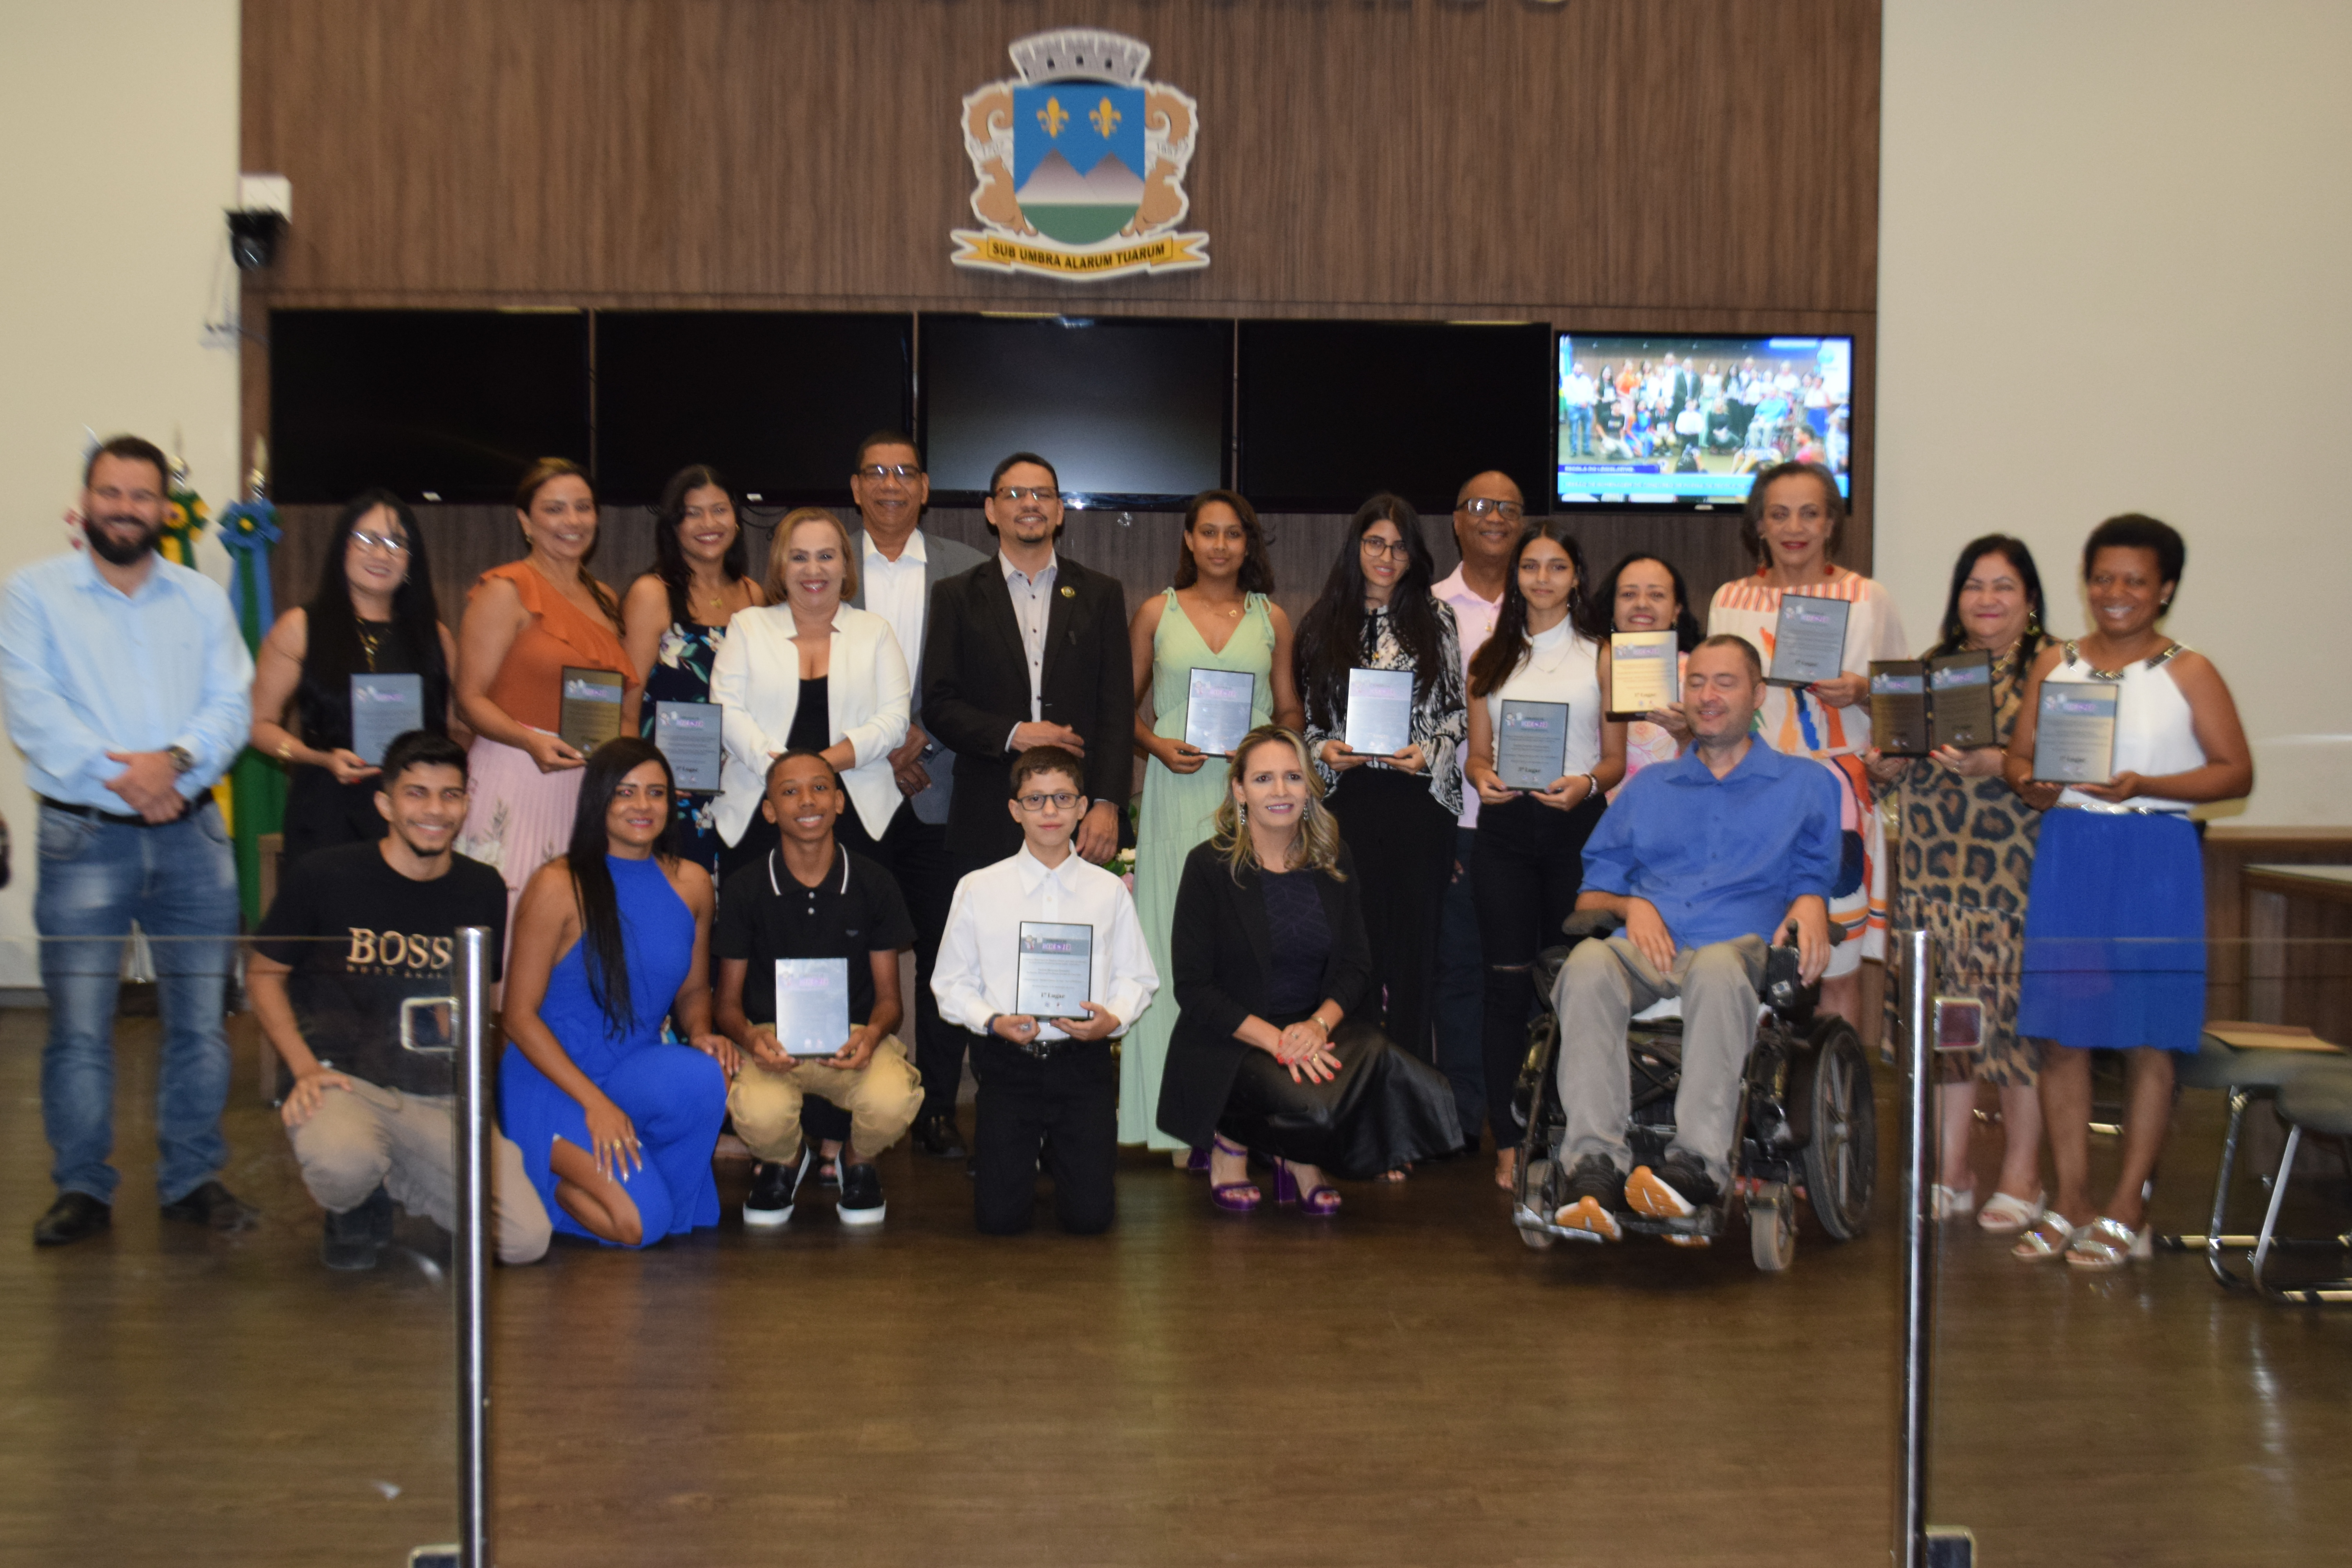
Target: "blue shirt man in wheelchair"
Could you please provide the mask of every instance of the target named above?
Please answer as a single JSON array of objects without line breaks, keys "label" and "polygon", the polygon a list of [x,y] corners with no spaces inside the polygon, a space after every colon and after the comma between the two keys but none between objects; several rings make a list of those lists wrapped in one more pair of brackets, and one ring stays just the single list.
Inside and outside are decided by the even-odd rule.
[{"label": "blue shirt man in wheelchair", "polygon": [[[1597,826],[1585,847],[1578,910],[1605,910],[1623,921],[1618,935],[1577,944],[1561,972],[1553,1000],[1561,1023],[1558,1081],[1566,1123],[1561,1162],[1570,1168],[1555,1223],[1619,1240],[1618,1215],[1630,1210],[1659,1219],[1680,1219],[1718,1201],[1728,1182],[1744,1064],[1755,1034],[1768,941],[1791,929],[1804,984],[1819,980],[1831,952],[1826,904],[1841,867],[1840,812],[1835,781],[1815,759],[1781,755],[1750,732],[1765,688],[1759,652],[1741,637],[1718,635],[1702,641],[1687,659],[1684,708],[1696,742],[1680,759],[1643,769]],[[1672,996],[1683,999],[1683,1068],[1675,1107],[1675,1136],[1655,1168],[1630,1163],[1627,1028],[1633,1014]]]}]

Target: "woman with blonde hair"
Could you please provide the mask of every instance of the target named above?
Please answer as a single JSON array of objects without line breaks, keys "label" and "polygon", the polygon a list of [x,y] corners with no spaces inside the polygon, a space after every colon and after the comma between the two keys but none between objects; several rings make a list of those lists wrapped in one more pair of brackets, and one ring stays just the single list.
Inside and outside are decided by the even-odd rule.
[{"label": "woman with blonde hair", "polygon": [[1341,1196],[1324,1178],[1365,1179],[1458,1148],[1462,1139],[1450,1084],[1433,1068],[1393,1047],[1375,1023],[1374,972],[1353,866],[1299,734],[1270,724],[1253,731],[1234,751],[1211,837],[1191,851],[1178,892],[1171,937],[1174,993],[1181,1011],[1161,1080],[1156,1121],[1163,1132],[1195,1149],[1209,1144],[1212,1201],[1231,1213],[1256,1209],[1264,1196],[1246,1172],[1251,1150],[1273,1161],[1278,1198],[1318,1218],[1336,1215]]}]

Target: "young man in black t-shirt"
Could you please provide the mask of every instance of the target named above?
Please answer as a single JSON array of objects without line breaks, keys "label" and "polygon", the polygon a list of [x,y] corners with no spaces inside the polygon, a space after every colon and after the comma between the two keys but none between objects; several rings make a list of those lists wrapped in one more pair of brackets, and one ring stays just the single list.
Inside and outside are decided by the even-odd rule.
[{"label": "young man in black t-shirt", "polygon": [[[922,1102],[920,1078],[894,1031],[901,1016],[899,951],[916,940],[913,926],[896,882],[879,866],[838,846],[833,826],[847,802],[835,772],[819,752],[793,750],[771,763],[761,812],[779,827],[781,846],[725,879],[711,950],[718,965],[715,1025],[745,1053],[728,1102],[736,1131],[758,1160],[743,1216],[748,1227],[772,1227],[787,1223],[805,1165],[800,1116],[804,1093],[821,1096],[849,1114],[852,1131],[841,1154],[838,1216],[845,1225],[880,1225],[886,1207],[873,1160],[906,1132]],[[834,1055],[819,1058],[788,1056],[776,1036],[776,960],[837,959],[847,961],[849,1037]]]},{"label": "young man in black t-shirt", "polygon": [[[247,969],[247,986],[262,1029],[296,1078],[280,1110],[307,1188],[326,1211],[321,1258],[332,1268],[368,1269],[391,1237],[394,1201],[449,1229],[455,1221],[450,1057],[404,1049],[401,1037],[403,1003],[450,994],[458,927],[488,927],[493,983],[505,940],[506,887],[497,870],[452,852],[467,811],[467,755],[453,742],[419,731],[400,735],[386,751],[375,803],[390,826],[382,841],[316,850],[287,868],[278,894],[262,922]],[[506,1263],[531,1262],[547,1251],[551,1226],[513,1143],[497,1134],[493,1194],[498,1256]]]}]

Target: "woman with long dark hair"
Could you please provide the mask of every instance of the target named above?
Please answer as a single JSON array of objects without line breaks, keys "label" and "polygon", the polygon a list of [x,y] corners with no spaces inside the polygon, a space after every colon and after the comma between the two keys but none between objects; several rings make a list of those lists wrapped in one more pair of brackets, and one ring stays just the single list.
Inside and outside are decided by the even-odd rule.
[{"label": "woman with long dark hair", "polygon": [[[1471,868],[1486,974],[1482,1033],[1487,1116],[1497,1149],[1496,1184],[1512,1187],[1522,1129],[1514,1110],[1515,1089],[1537,995],[1532,969],[1538,952],[1555,942],[1582,885],[1581,849],[1625,769],[1625,725],[1605,718],[1612,658],[1606,644],[1585,629],[1582,552],[1560,518],[1531,521],[1513,555],[1494,632],[1471,661],[1465,778],[1482,800]],[[1513,702],[1566,705],[1566,725],[1560,770],[1538,787],[1512,786],[1501,777],[1499,747]]]},{"label": "woman with long dark hair", "polygon": [[1671,560],[1639,549],[1622,558],[1584,600],[1583,628],[1602,643],[1614,632],[1675,632],[1677,655],[1674,700],[1626,723],[1625,777],[1608,793],[1612,801],[1634,774],[1650,763],[1675,760],[1691,735],[1680,704],[1681,671],[1690,653],[1706,635],[1694,613],[1684,576]]},{"label": "woman with long dark hair", "polygon": [[423,538],[410,509],[390,491],[376,489],[355,498],[338,514],[324,554],[318,584],[308,605],[285,611],[262,642],[253,688],[252,746],[287,766],[289,784],[280,865],[289,867],[314,849],[382,838],[387,825],[374,805],[379,769],[352,750],[352,676],[408,673],[421,678],[421,727],[439,736],[465,731],[454,722],[450,672],[456,662],[456,641],[439,619]]},{"label": "woman with long dark hair", "polygon": [[[709,703],[711,671],[733,615],[766,603],[761,584],[750,576],[740,497],[724,478],[708,465],[692,465],[671,476],[656,505],[654,527],[656,564],[631,584],[622,605],[623,637],[635,670],[644,683],[638,734],[654,740],[661,703]],[[676,797],[680,853],[716,874],[722,843],[714,821],[717,790],[679,790]]]},{"label": "woman with long dark hair", "polygon": [[[671,770],[652,742],[628,735],[602,745],[579,771],[577,810],[565,854],[532,877],[517,910],[501,1017],[510,1042],[500,1065],[501,1120],[557,1230],[634,1248],[718,1221],[719,1205],[710,1163],[739,1058],[730,1041],[712,1031],[707,955],[714,902],[709,872],[675,854]],[[665,1018],[690,1046],[664,1043]]]},{"label": "woman with long dark hair", "polygon": [[[1969,1056],[1948,1063],[1960,1076],[1939,1086],[1939,1170],[1932,1198],[1936,1219],[1956,1219],[1976,1210],[1979,1226],[2000,1235],[2021,1231],[2040,1217],[2042,1200],[2039,1163],[2042,1120],[2036,1089],[2044,1043],[2017,1031],[2026,904],[2042,814],[2004,782],[2004,746],[2019,719],[2026,677],[2046,641],[2044,596],[2036,563],[2023,541],[1995,532],[1968,542],[1956,561],[1937,640],[1925,658],[1980,650],[1991,658],[1996,739],[1981,748],[1938,750],[1923,758],[1881,758],[1874,749],[1864,756],[1874,784],[1898,789],[1901,867],[1891,920],[1897,928],[1928,930],[1937,940],[1939,994],[1975,999],[1983,1009],[1979,1045]],[[1989,1083],[1998,1089],[2004,1154],[1995,1193],[1978,1209],[1969,1148],[1979,1089]],[[1889,1026],[1905,1002],[1888,988]]]},{"label": "woman with long dark hair", "polygon": [[523,558],[484,573],[472,587],[459,633],[460,658],[456,678],[460,711],[477,735],[468,757],[472,791],[459,852],[499,868],[513,899],[570,837],[584,755],[560,737],[563,671],[571,667],[620,675],[626,692],[621,718],[623,734],[634,732],[640,684],[620,637],[619,607],[610,589],[588,572],[599,532],[596,498],[584,472],[566,459],[549,458],[535,462],[519,485],[514,505],[528,551]]},{"label": "woman with long dark hair", "polygon": [[[1171,588],[1140,605],[1129,626],[1136,693],[1135,745],[1148,756],[1137,835],[1134,892],[1139,919],[1157,973],[1171,973],[1170,929],[1187,855],[1206,837],[1226,793],[1223,770],[1186,740],[1192,673],[1198,668],[1252,676],[1249,729],[1272,722],[1294,729],[1302,721],[1293,679],[1292,631],[1286,614],[1273,602],[1274,578],[1258,518],[1248,500],[1231,490],[1211,489],[1195,496],[1188,507]],[[1120,1141],[1171,1152],[1190,1163],[1192,1152],[1159,1130],[1153,1117],[1175,1012],[1150,1008],[1129,1027],[1120,1051]]]},{"label": "woman with long dark hair", "polygon": [[[1462,810],[1463,786],[1457,753],[1466,724],[1456,626],[1450,607],[1434,596],[1433,563],[1414,509],[1400,496],[1384,493],[1368,500],[1354,517],[1319,597],[1300,622],[1296,662],[1309,752],[1346,839],[1359,849],[1366,925],[1380,985],[1386,989],[1386,1034],[1399,1047],[1426,1061],[1434,1058],[1431,1015],[1437,921],[1454,853],[1454,824]],[[1361,668],[1412,673],[1410,742],[1392,756],[1360,755],[1345,743],[1350,671]]]}]

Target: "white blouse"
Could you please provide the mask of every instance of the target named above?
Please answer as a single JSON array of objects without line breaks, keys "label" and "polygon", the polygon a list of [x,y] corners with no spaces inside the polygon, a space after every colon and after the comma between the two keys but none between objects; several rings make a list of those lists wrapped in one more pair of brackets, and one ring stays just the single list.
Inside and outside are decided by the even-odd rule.
[{"label": "white blouse", "polygon": [[[2192,710],[2174,680],[2169,668],[2172,657],[2186,647],[2179,644],[2153,659],[2135,661],[2116,675],[2094,670],[2071,642],[2063,646],[2062,660],[2045,679],[2045,683],[2113,681],[2117,688],[2112,769],[2116,773],[2132,772],[2146,777],[2167,776],[2203,766],[2208,759],[2194,736]],[[2101,801],[2071,787],[2062,792],[2058,805],[2109,812],[2129,810],[2187,813],[2193,803],[2142,795],[2123,807]]]},{"label": "white blouse", "polygon": [[1601,759],[1601,725],[1605,707],[1598,672],[1599,643],[1576,632],[1566,617],[1557,626],[1530,638],[1529,652],[1512,674],[1486,700],[1490,735],[1489,766],[1496,766],[1504,700],[1562,702],[1569,706],[1564,776],[1575,776],[1593,770]]}]

